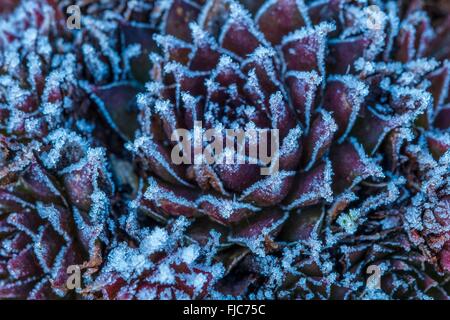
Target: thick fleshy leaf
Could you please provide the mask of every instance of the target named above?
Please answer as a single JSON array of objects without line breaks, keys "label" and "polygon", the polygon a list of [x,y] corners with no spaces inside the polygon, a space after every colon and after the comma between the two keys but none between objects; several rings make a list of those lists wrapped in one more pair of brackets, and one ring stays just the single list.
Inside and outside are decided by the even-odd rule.
[{"label": "thick fleshy leaf", "polygon": [[365,84],[354,77],[349,75],[343,76],[333,76],[328,79],[324,99],[324,108],[332,113],[334,119],[338,127],[336,135],[341,141],[348,135],[356,120],[360,108],[369,92],[367,87]]},{"label": "thick fleshy leaf", "polygon": [[245,221],[240,224],[233,227],[232,232],[229,239],[234,242],[242,242],[245,244],[251,243],[253,241],[259,238],[266,240],[265,237],[275,236],[280,230],[282,224],[287,218],[287,214],[279,210],[271,210],[267,209],[255,215],[251,218]]},{"label": "thick fleshy leaf", "polygon": [[210,239],[211,235],[211,231],[215,231],[221,235],[220,239],[222,240],[226,239],[229,232],[227,228],[221,224],[218,223],[212,220],[208,217],[198,217],[189,227],[186,231],[187,236],[197,242],[203,246],[207,245],[207,244]]},{"label": "thick fleshy leaf", "polygon": [[350,188],[369,177],[380,178],[384,176],[380,167],[369,158],[367,156],[361,146],[355,140],[351,139],[351,142],[345,142],[332,148],[330,158],[333,164],[334,177],[333,178],[333,190],[337,193],[343,192],[346,188]]},{"label": "thick fleshy leaf", "polygon": [[26,299],[33,288],[36,282],[37,281],[33,279],[29,279],[24,281],[19,281],[8,283],[0,284],[0,297],[4,299]]},{"label": "thick fleshy leaf", "polygon": [[[15,235],[14,236],[9,243],[8,247],[3,249],[9,253],[18,253],[23,250],[27,247],[31,240],[31,237],[25,233],[20,232]],[[0,274],[2,273],[0,270]]]},{"label": "thick fleshy leaf", "polygon": [[327,162],[319,164],[309,171],[300,173],[296,178],[296,182],[292,188],[291,193],[284,202],[285,208],[288,210],[304,207],[316,204],[321,200],[331,201],[332,197],[331,185],[333,174],[330,161],[325,161]]},{"label": "thick fleshy leaf", "polygon": [[245,57],[249,54],[255,51],[255,49],[264,43],[263,37],[256,28],[254,23],[249,14],[242,6],[234,2],[230,6],[230,14],[227,21],[223,27],[219,42],[223,48],[235,54],[240,57]]},{"label": "thick fleshy leaf", "polygon": [[157,31],[153,27],[142,24],[136,26],[129,24],[123,24],[121,27],[121,31],[123,35],[123,40],[126,47],[134,45],[139,45],[141,50],[139,55],[131,59],[130,71],[134,78],[139,82],[144,83],[150,80],[149,74],[151,67],[151,62],[149,59],[149,54],[157,50],[157,45],[153,38],[153,34]]},{"label": "thick fleshy leaf", "polygon": [[[335,29],[334,25],[330,23],[322,23],[314,27],[308,28],[303,28],[283,38],[281,45],[281,47],[287,71],[300,71],[309,72],[315,70],[323,77],[325,72],[324,67],[325,50],[326,48],[327,34]],[[303,57],[300,60],[299,57]]]},{"label": "thick fleshy leaf", "polygon": [[297,124],[295,115],[292,110],[288,104],[284,99],[280,91],[278,91],[270,97],[269,101],[269,105],[272,125],[271,128],[279,130],[279,135],[280,139],[284,139],[292,129],[296,127]]},{"label": "thick fleshy leaf", "polygon": [[65,169],[63,179],[68,197],[76,207],[82,210],[88,211],[95,200],[93,196],[98,187],[102,188],[102,192],[105,192],[105,196],[112,193],[113,186],[108,173],[105,168],[105,155],[103,154],[101,149],[90,149],[85,159],[76,164]]},{"label": "thick fleshy leaf", "polygon": [[140,160],[144,169],[149,169],[160,178],[168,182],[178,185],[190,186],[190,184],[184,179],[185,173],[182,167],[173,164],[168,148],[163,147],[162,143],[155,141],[147,137],[143,137],[136,140],[131,148],[135,152],[139,155],[141,155]]},{"label": "thick fleshy leaf", "polygon": [[318,160],[322,157],[329,148],[333,140],[337,127],[335,122],[333,118],[329,112],[321,110],[317,115],[312,124],[308,135],[304,139],[304,145],[303,162],[305,166],[305,170],[308,171],[315,163]]},{"label": "thick fleshy leaf", "polygon": [[448,242],[443,249],[440,254],[440,264],[443,270],[450,271],[450,242]]},{"label": "thick fleshy leaf", "polygon": [[397,42],[396,59],[404,63],[415,58],[419,58],[423,56],[427,47],[431,41],[433,33],[429,19],[424,11],[416,11],[416,12],[408,16],[407,20],[402,23],[397,38]]},{"label": "thick fleshy leaf", "polygon": [[22,251],[17,255],[13,258],[9,259],[7,267],[10,275],[15,279],[19,279],[30,278],[39,274],[41,270],[37,261],[33,253],[32,248],[27,248]]},{"label": "thick fleshy leaf", "polygon": [[282,171],[270,175],[266,178],[259,181],[254,184],[247,189],[243,191],[242,195],[240,200],[248,201],[262,207],[269,206],[273,206],[281,202],[287,195],[294,180],[295,172],[290,172]]},{"label": "thick fleshy leaf", "polygon": [[195,47],[190,60],[189,65],[190,70],[197,71],[208,71],[214,68],[218,64],[219,60],[221,54],[218,49],[215,39],[211,37],[203,30],[197,25],[191,25]]},{"label": "thick fleshy leaf", "polygon": [[114,84],[101,87],[94,87],[90,89],[91,97],[96,103],[100,112],[112,129],[116,131],[119,135],[125,139],[131,139],[133,137],[138,125],[137,120],[137,108],[135,102],[135,97],[138,92],[139,87],[130,83],[114,83]]},{"label": "thick fleshy leaf", "polygon": [[304,125],[306,133],[307,131],[308,133],[312,114],[314,112],[313,107],[315,103],[318,89],[322,81],[322,79],[315,70],[310,72],[288,72],[286,75],[286,82],[288,86],[292,103],[302,124]]},{"label": "thick fleshy leaf", "polygon": [[51,270],[52,267],[57,256],[61,249],[61,244],[65,242],[61,238],[51,227],[47,225],[47,226],[42,229],[37,238],[37,241],[34,246],[34,253],[37,258],[46,271]]},{"label": "thick fleshy leaf", "polygon": [[427,50],[427,55],[431,55],[438,59],[442,61],[450,59],[450,16],[447,16],[446,20],[442,24],[438,26],[435,36]]},{"label": "thick fleshy leaf", "polygon": [[27,298],[27,299],[34,300],[57,300],[60,296],[56,295],[49,280],[45,279],[43,279],[31,290],[30,294]]},{"label": "thick fleshy leaf", "polygon": [[197,201],[198,206],[203,212],[214,220],[225,225],[229,225],[229,224],[243,220],[243,219],[252,215],[261,210],[261,209],[253,205],[220,196],[211,195],[205,195],[200,197]]},{"label": "thick fleshy leaf", "polygon": [[242,69],[247,75],[248,79],[245,87],[246,91],[249,95],[251,100],[256,107],[259,109],[261,104],[263,108],[268,108],[270,97],[280,91],[283,87],[282,80],[279,75],[280,67],[277,62],[276,57],[276,52],[272,49],[262,46],[260,46],[253,52],[248,57],[242,64]]},{"label": "thick fleshy leaf", "polygon": [[315,25],[323,21],[339,21],[339,17],[340,11],[345,0],[330,0],[328,1],[315,1],[308,6],[308,14],[313,25]]},{"label": "thick fleshy leaf", "polygon": [[446,134],[448,135],[442,134],[443,135],[429,133],[431,134],[426,134],[426,141],[431,153],[437,161],[444,153],[446,153],[449,149],[450,151],[450,135]]},{"label": "thick fleshy leaf", "polygon": [[327,56],[327,69],[330,73],[337,74],[346,74],[351,71],[354,64],[357,59],[363,57],[365,52],[371,44],[371,40],[363,36],[355,38],[340,40],[331,40],[329,44],[329,48],[330,52]]},{"label": "thick fleshy leaf", "polygon": [[54,273],[55,271],[55,276],[52,282],[52,286],[57,289],[62,290],[64,293],[67,289],[67,280],[70,275],[67,272],[68,267],[74,265],[81,265],[83,262],[83,258],[80,254],[80,250],[77,247],[75,243],[69,243],[66,247],[62,248],[55,263],[53,267]]},{"label": "thick fleshy leaf", "polygon": [[275,45],[280,43],[281,39],[286,35],[304,26],[309,25],[306,10],[307,10],[303,0],[273,0],[271,1],[267,1],[260,9],[255,18],[260,29],[268,41]]},{"label": "thick fleshy leaf", "polygon": [[[166,59],[169,59],[174,62],[179,63],[185,66],[189,63],[189,56],[193,50],[192,45],[175,37],[168,35],[158,35],[160,34],[154,36],[155,41],[161,48],[163,52]],[[156,55],[155,59],[159,60]],[[154,52],[151,54],[155,54]]]},{"label": "thick fleshy leaf", "polygon": [[429,90],[432,95],[434,99],[434,108],[437,109],[442,106],[449,95],[450,71],[450,62],[445,62],[444,66],[435,71],[428,76],[428,79],[431,83]]},{"label": "thick fleshy leaf", "polygon": [[7,219],[7,223],[26,233],[30,236],[37,235],[39,227],[42,223],[42,220],[34,214],[29,212],[27,213],[20,213],[16,212],[9,215]]},{"label": "thick fleshy leaf", "polygon": [[214,167],[216,172],[223,184],[226,189],[231,191],[240,192],[248,188],[259,180],[264,177],[260,174],[261,169],[258,165],[254,164],[222,164],[220,165],[215,165]]},{"label": "thick fleshy leaf", "polygon": [[36,198],[40,201],[47,201],[52,202],[56,204],[61,203],[62,196],[51,179],[49,175],[39,162],[33,162],[27,169],[23,174],[23,192],[29,196],[32,196]]},{"label": "thick fleshy leaf", "polygon": [[[296,127],[291,129],[286,136],[282,141],[279,151],[279,168],[282,170],[297,170],[299,166],[303,148],[302,141],[302,132],[299,125]],[[273,156],[272,157],[271,162],[276,161]]]},{"label": "thick fleshy leaf", "polygon": [[439,111],[438,112],[435,118],[434,123],[435,127],[439,129],[445,130],[449,128],[450,128],[450,104],[446,104],[448,105],[443,106],[441,110]]},{"label": "thick fleshy leaf", "polygon": [[369,154],[373,154],[379,147],[385,138],[388,133],[392,130],[396,123],[395,117],[385,116],[381,115],[371,108],[365,108],[363,112],[360,112],[359,118],[356,122],[351,134],[358,138],[361,143]]},{"label": "thick fleshy leaf", "polygon": [[167,13],[166,12],[165,22],[163,26],[165,33],[172,35],[180,39],[187,41],[191,40],[191,31],[189,27],[189,23],[194,22],[197,18],[200,12],[200,8],[196,1],[174,0],[171,5]]},{"label": "thick fleshy leaf", "polygon": [[404,130],[398,129],[390,132],[386,138],[385,142],[384,151],[386,155],[387,167],[393,171],[398,166],[401,161],[402,156],[401,149],[404,145],[406,141],[410,140],[411,136],[411,132],[408,130]]}]

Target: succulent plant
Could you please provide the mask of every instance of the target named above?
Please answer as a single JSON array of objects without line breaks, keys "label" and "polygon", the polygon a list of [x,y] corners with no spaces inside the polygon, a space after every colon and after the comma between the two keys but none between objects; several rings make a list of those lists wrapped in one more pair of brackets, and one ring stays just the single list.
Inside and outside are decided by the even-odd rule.
[{"label": "succulent plant", "polygon": [[[0,137],[0,298],[160,299],[448,299],[450,270],[449,161],[450,103],[449,99],[450,17],[445,1],[260,0],[80,1],[9,1],[0,11]],[[189,163],[173,161],[173,152],[179,144],[172,134],[182,128],[194,138],[198,122],[206,129],[278,130],[279,148],[270,154],[279,167],[265,175],[260,170],[268,164],[244,155],[243,164],[240,151],[229,148],[214,163],[196,162],[196,139],[181,149]],[[84,272],[84,287],[72,292],[65,287],[68,265],[80,265]],[[68,30],[65,25],[69,5],[78,5],[83,13],[81,30]],[[261,137],[245,142],[244,151],[264,143]],[[379,282],[373,283],[369,273],[375,269],[380,275]],[[236,163],[219,162],[227,157]]]},{"label": "succulent plant", "polygon": [[70,295],[67,285],[69,267],[75,264],[87,272],[95,272],[102,262],[103,251],[110,238],[109,220],[110,198],[113,186],[105,166],[104,150],[90,147],[79,135],[60,129],[48,135],[48,143],[43,145],[35,142],[19,145],[11,141],[3,140],[4,156],[0,162],[7,172],[0,184],[0,231],[0,298],[56,299]]},{"label": "succulent plant", "polygon": [[188,219],[181,217],[173,221],[163,228],[157,226],[151,229],[137,225],[135,217],[131,214],[127,219],[129,231],[135,242],[131,245],[124,242],[120,243],[110,252],[104,268],[91,287],[85,291],[92,297],[124,300],[135,299],[200,299],[211,295],[214,290],[214,285],[223,273],[223,265],[213,262],[213,256],[217,250],[214,236],[211,242],[203,248],[196,244],[186,242],[184,233],[189,225]]}]

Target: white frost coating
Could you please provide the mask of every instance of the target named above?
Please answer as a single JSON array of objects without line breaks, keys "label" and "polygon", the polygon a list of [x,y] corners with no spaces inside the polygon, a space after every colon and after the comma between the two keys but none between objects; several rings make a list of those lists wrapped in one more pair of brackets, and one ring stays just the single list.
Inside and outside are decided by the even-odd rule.
[{"label": "white frost coating", "polygon": [[108,263],[106,267],[107,270],[111,270],[117,272],[126,280],[130,279],[135,273],[139,274],[146,268],[150,267],[152,264],[148,261],[144,255],[139,252],[139,250],[128,247],[125,243],[120,243],[118,246],[112,249],[108,257]]},{"label": "white frost coating", "polygon": [[[200,47],[208,47],[214,50],[220,51],[222,49],[218,47],[218,46],[214,38],[206,31],[199,26],[199,24],[193,22],[189,24],[191,31],[193,42],[195,45],[195,50]],[[190,56],[191,58],[194,57],[196,51],[193,51]]]},{"label": "white frost coating", "polygon": [[37,212],[41,218],[49,221],[53,229],[67,241],[71,241],[71,237],[70,236],[66,231],[62,229],[63,221],[61,221],[61,213],[57,211],[53,204],[47,206],[43,204],[39,201],[36,205]]},{"label": "white frost coating", "polygon": [[130,63],[132,59],[141,55],[142,51],[141,45],[136,43],[137,44],[134,44],[130,45],[123,50],[122,55],[122,60],[124,65],[123,70],[123,77],[125,78],[131,71],[130,67],[131,69]]},{"label": "white frost coating", "polygon": [[287,106],[283,100],[282,92],[278,91],[276,93],[272,94],[269,100],[269,104],[271,113],[272,128],[278,128],[280,127],[280,123],[283,121],[286,116],[286,112],[285,111]]},{"label": "white frost coating", "polygon": [[[86,16],[81,20],[84,25],[84,29],[94,38],[96,39],[101,51],[103,55],[107,57],[112,68],[114,81],[119,81],[122,73],[121,64],[121,58],[114,48],[116,44],[114,38],[108,35],[115,30],[118,26],[118,22],[109,21],[103,20],[96,20],[90,16]],[[92,66],[93,70],[95,70],[95,66]]]},{"label": "white frost coating", "polygon": [[109,71],[107,64],[100,59],[95,48],[89,44],[82,44],[82,50],[85,62],[90,72],[94,77],[96,82],[100,82],[107,78]]},{"label": "white frost coating", "polygon": [[334,23],[327,22],[323,22],[313,27],[304,27],[285,36],[282,41],[281,45],[284,46],[290,42],[300,40],[306,37],[312,36],[313,35],[321,38],[327,36],[328,33],[335,31],[336,27]]},{"label": "white frost coating", "polygon": [[175,284],[175,275],[171,268],[168,264],[161,264],[158,268],[158,269],[157,273],[155,277],[155,281],[162,284],[166,284],[168,285]]},{"label": "white frost coating", "polygon": [[395,39],[397,37],[399,30],[400,23],[400,19],[398,16],[398,10],[397,5],[393,2],[395,1],[389,1],[386,6],[387,12],[387,17],[389,25],[389,33],[387,36],[387,43],[386,48],[384,54],[384,60],[388,60],[391,54]]},{"label": "white frost coating", "polygon": [[194,244],[190,245],[190,246],[182,248],[180,253],[181,259],[183,262],[189,265],[191,264],[199,257],[200,253],[200,248],[198,245]]},{"label": "white frost coating", "polygon": [[318,153],[324,145],[334,134],[337,130],[337,125],[330,113],[323,109],[319,109],[320,114],[321,113],[324,124],[323,124],[326,128],[326,132],[320,136],[314,145],[310,160],[306,166],[304,170],[309,171],[312,167],[316,161]]},{"label": "white frost coating", "polygon": [[139,247],[140,251],[147,255],[149,255],[153,253],[162,249],[168,240],[168,234],[166,230],[159,227],[156,227],[150,234],[143,239],[142,240]]},{"label": "white frost coating", "polygon": [[[166,228],[137,228],[133,234],[147,244],[138,248],[132,248],[125,242],[119,244],[112,249],[108,257],[106,267],[102,269],[102,274],[99,278],[110,282],[111,276],[117,273],[130,284],[137,280],[142,281],[157,289],[161,285],[172,285],[183,283],[193,290],[193,296],[181,289],[173,287],[168,290],[161,292],[148,289],[136,291],[136,287],[130,288],[126,286],[122,288],[124,294],[129,293],[144,299],[173,299],[173,293],[176,299],[187,299],[195,297],[223,276],[224,270],[222,264],[213,264],[211,259],[206,255],[210,253],[214,255],[217,251],[208,244],[202,248],[196,244],[187,244],[185,234],[189,221],[184,217],[179,217],[168,224]],[[163,254],[162,258],[153,259],[152,254],[158,252]],[[188,265],[186,271],[180,271],[177,266],[184,268]],[[145,271],[145,279],[143,276]]]},{"label": "white frost coating", "polygon": [[255,93],[257,94],[258,98],[257,103],[262,107],[259,107],[263,110],[265,110],[265,104],[264,106],[265,97],[264,92],[261,87],[258,78],[256,74],[256,70],[253,68],[249,71],[248,72],[247,77],[247,81],[245,85],[245,88],[249,90],[250,92]]}]

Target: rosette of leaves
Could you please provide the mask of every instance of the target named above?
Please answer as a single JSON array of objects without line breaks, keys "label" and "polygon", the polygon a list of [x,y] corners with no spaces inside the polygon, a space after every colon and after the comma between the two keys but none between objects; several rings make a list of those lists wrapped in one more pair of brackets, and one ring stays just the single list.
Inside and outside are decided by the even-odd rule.
[{"label": "rosette of leaves", "polygon": [[367,185],[365,190],[377,189],[377,195],[368,197],[363,201],[359,201],[355,192],[344,193],[329,206],[318,205],[308,207],[290,215],[275,239],[278,248],[271,255],[261,256],[247,254],[234,260],[234,264],[217,284],[217,289],[224,297],[237,296],[260,299],[413,299],[449,299],[448,286],[445,276],[436,273],[425,257],[410,241],[404,229],[404,220],[401,209],[408,194],[405,178],[393,178],[393,182]]},{"label": "rosette of leaves", "polygon": [[110,200],[113,188],[106,166],[104,150],[97,148],[91,148],[87,142],[75,133],[59,129],[48,136],[45,143],[32,142],[28,144],[18,143],[8,138],[1,138],[0,219],[0,297],[4,299],[51,299],[74,297],[75,291],[68,290],[67,281],[70,274],[67,269],[72,265],[83,270],[87,277],[96,271],[102,262],[105,246],[109,240],[113,225],[110,222]]},{"label": "rosette of leaves", "polygon": [[[273,240],[289,216],[315,205],[330,206],[348,192],[354,193],[360,203],[376,197],[380,190],[367,185],[392,182],[393,177],[385,161],[385,139],[391,132],[405,130],[415,125],[415,121],[429,122],[429,109],[443,96],[447,83],[435,75],[446,70],[442,63],[428,56],[434,52],[430,45],[437,37],[426,13],[418,7],[405,9],[393,2],[377,3],[379,11],[375,14],[367,8],[373,2],[331,1],[286,1],[254,2],[248,12],[238,1],[217,1],[197,2],[173,1],[165,10],[160,34],[154,37],[163,51],[162,55],[153,55],[152,81],[146,84],[147,92],[137,95],[140,109],[140,129],[134,142],[127,146],[134,154],[142,176],[147,176],[139,197],[142,211],[160,220],[182,215],[196,220],[206,228],[225,228],[227,243],[243,245],[257,255],[265,255],[278,247]],[[279,173],[267,176],[260,175],[260,165],[248,164],[176,165],[170,160],[174,143],[170,136],[175,129],[193,129],[195,121],[201,121],[204,128],[278,129],[280,134]]]}]

